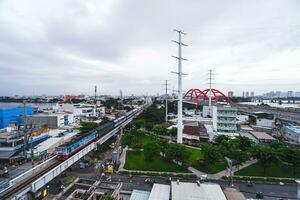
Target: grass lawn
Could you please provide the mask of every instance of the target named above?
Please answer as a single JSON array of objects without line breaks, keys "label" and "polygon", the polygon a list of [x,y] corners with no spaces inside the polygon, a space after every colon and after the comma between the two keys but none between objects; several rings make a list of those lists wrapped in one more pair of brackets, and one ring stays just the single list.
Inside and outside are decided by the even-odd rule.
[{"label": "grass lawn", "polygon": [[[144,134],[136,134],[137,143],[142,145],[143,146],[147,143],[154,140],[154,138],[148,135]],[[132,145],[128,146],[132,148],[133,147]]]},{"label": "grass lawn", "polygon": [[203,172],[210,174],[214,174],[226,169],[226,164],[221,162],[217,162],[219,163],[215,163],[210,165],[202,164],[197,164],[199,165],[195,167],[195,168]]},{"label": "grass lawn", "polygon": [[146,161],[144,155],[145,154],[141,151],[127,151],[126,156],[126,160],[124,168],[128,170],[133,170],[152,171],[172,172],[189,172],[188,170],[174,163],[165,161],[162,156],[158,156],[153,159],[155,160],[150,161]]},{"label": "grass lawn", "polygon": [[198,162],[198,160],[203,158],[203,154],[201,150],[187,147],[185,147],[190,156],[188,160],[188,162],[189,162],[191,166],[196,166]]},{"label": "grass lawn", "polygon": [[201,171],[206,173],[213,174],[221,171],[225,169],[226,169],[226,165],[223,163],[215,163],[211,165],[199,164],[199,159],[202,159],[203,157],[203,152],[200,150],[192,148],[186,147],[186,148],[190,155],[189,162],[191,166]]},{"label": "grass lawn", "polygon": [[280,165],[276,164],[272,165],[271,166],[266,168],[266,174],[264,174],[264,170],[262,165],[260,163],[256,163],[243,169],[235,173],[235,175],[248,176],[254,176],[273,177],[279,177],[296,178],[300,178],[300,167],[296,168],[295,172],[295,176],[293,173],[293,169],[291,166],[285,165]]}]

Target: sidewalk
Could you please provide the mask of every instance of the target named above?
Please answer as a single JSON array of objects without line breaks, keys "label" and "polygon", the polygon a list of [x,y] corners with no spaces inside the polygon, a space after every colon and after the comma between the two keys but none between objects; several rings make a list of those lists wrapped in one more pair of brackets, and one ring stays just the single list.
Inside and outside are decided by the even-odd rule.
[{"label": "sidewalk", "polygon": [[[229,171],[230,170],[226,169],[215,174],[208,174],[200,171],[192,167],[188,167],[188,170],[192,172],[198,177],[200,177],[206,174],[208,179],[216,180],[220,179],[224,176],[225,176],[229,175]],[[257,160],[253,159],[255,160],[251,160],[247,161],[240,166],[239,165],[239,169],[237,166],[233,166],[232,169],[233,173],[234,173],[253,164],[257,162]]]},{"label": "sidewalk", "polygon": [[120,158],[120,163],[118,171],[123,171],[124,169],[125,162],[126,158],[126,153],[128,149],[128,146],[126,146],[123,150],[121,155]]}]

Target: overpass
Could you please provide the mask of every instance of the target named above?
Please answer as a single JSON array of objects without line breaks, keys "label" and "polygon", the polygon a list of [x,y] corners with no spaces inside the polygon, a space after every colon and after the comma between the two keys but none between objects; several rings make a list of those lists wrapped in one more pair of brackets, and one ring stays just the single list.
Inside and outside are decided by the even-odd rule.
[{"label": "overpass", "polygon": [[71,157],[64,161],[59,161],[56,155],[52,157],[40,164],[11,180],[7,183],[6,188],[0,191],[0,199],[25,200],[33,198],[34,199],[35,195],[41,193],[41,190],[46,188],[48,183],[67,169],[83,157],[93,150],[97,148],[97,145],[101,145],[118,132],[120,131],[128,124],[137,116],[141,114],[150,104],[146,104],[139,108],[137,112],[128,119],[121,124],[110,131],[95,142],[90,144],[80,151]]}]

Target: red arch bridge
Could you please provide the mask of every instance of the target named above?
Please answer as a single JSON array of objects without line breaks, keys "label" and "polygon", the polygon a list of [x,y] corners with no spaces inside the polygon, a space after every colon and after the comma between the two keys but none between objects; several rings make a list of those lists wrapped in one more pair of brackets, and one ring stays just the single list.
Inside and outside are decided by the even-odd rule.
[{"label": "red arch bridge", "polygon": [[[202,91],[203,90],[197,89],[191,89],[187,91],[183,98],[184,100],[192,102],[194,101],[198,106],[199,100],[204,100],[204,102],[209,100],[209,90],[211,89],[206,89]],[[220,91],[216,89],[212,88],[211,90],[212,100],[216,105],[221,99],[224,100],[230,104],[234,104],[234,102],[227,96]]]}]

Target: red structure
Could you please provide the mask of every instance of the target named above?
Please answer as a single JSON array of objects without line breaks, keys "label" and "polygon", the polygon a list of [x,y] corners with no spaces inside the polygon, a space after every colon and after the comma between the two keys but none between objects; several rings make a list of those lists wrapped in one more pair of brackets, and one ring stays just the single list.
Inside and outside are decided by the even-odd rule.
[{"label": "red structure", "polygon": [[199,89],[190,89],[184,96],[183,98],[189,98],[191,101],[194,95],[196,99],[195,102],[196,100],[196,104],[198,104],[199,97],[201,97],[201,95],[204,99],[205,100],[209,100],[209,96],[208,98],[207,93],[205,93]]},{"label": "red structure", "polygon": [[[209,100],[208,93],[209,93],[209,89],[206,89],[202,91],[199,89],[190,89],[184,96],[184,98],[192,100],[193,96],[195,96],[195,101],[197,105],[198,103],[199,97],[203,97],[205,101],[206,100]],[[219,97],[223,97],[228,103],[233,104],[235,103],[231,100],[231,99],[221,92],[218,90],[213,88],[211,89],[212,97],[214,100],[215,104],[217,104],[219,99]]]}]

